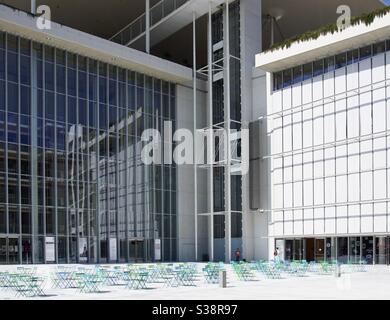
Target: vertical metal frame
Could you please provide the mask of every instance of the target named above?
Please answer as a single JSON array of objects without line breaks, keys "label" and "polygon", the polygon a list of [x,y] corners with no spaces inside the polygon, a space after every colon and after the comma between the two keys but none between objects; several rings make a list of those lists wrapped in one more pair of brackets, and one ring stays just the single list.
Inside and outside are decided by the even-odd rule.
[{"label": "vertical metal frame", "polygon": [[198,261],[198,186],[197,163],[197,102],[197,65],[196,26],[196,14],[197,13],[193,12],[193,47],[193,128],[194,146],[193,155],[194,185],[194,220],[195,218],[194,228],[195,238],[194,236],[195,254],[195,261]]},{"label": "vertical metal frame", "polygon": [[145,0],[145,21],[146,25],[145,30],[145,45],[146,53],[150,54],[150,0]]},{"label": "vertical metal frame", "polygon": [[[116,145],[115,168],[116,192],[115,196],[116,196],[115,202],[116,214],[115,212],[116,218],[116,235],[117,247],[116,245],[117,251],[117,262],[121,261],[120,252],[120,248],[121,244],[120,239],[120,223],[119,225],[120,215],[119,205],[120,197],[119,197],[121,190],[119,170],[119,158],[120,154],[119,152],[120,148],[119,139],[119,129],[117,125],[115,125],[116,129],[115,130],[116,142],[115,140]],[[119,102],[119,68],[120,67],[116,66],[116,93],[115,91],[116,99],[116,124],[119,123],[119,107],[120,109]]]},{"label": "vertical metal frame", "polygon": [[109,126],[110,108],[109,99],[110,91],[109,93],[110,79],[110,66],[107,62],[106,67],[106,76],[105,80],[106,84],[106,127],[105,132],[107,137],[105,142],[106,146],[105,163],[105,173],[104,177],[106,206],[105,210],[106,230],[106,255],[107,253],[106,261],[110,263],[110,258],[111,254],[110,249],[111,227],[110,222],[111,217],[110,206],[110,196],[109,198],[110,190],[110,178],[109,176],[110,156],[109,152],[110,148],[109,144],[110,142],[110,130]]},{"label": "vertical metal frame", "polygon": [[77,110],[76,117],[75,136],[74,148],[76,163],[75,175],[76,181],[75,179],[76,191],[75,196],[76,228],[76,262],[79,263],[80,261],[79,249],[80,239],[79,241],[80,231],[79,229],[80,225],[80,213],[79,204],[80,206],[79,199],[80,201],[79,194],[80,188],[79,184],[80,184],[79,178],[80,178],[79,158],[80,152],[80,146],[81,144],[79,138],[79,110],[80,106],[79,101],[79,55],[76,55],[76,102]]},{"label": "vertical metal frame", "polygon": [[53,219],[54,223],[55,241],[55,260],[58,264],[58,216],[57,185],[58,187],[57,180],[57,50],[58,49],[54,48],[54,107],[54,163],[54,208],[53,213],[54,217]]},{"label": "vertical metal frame", "polygon": [[[87,248],[88,248],[87,261],[91,264],[91,258],[92,254],[90,249],[92,248],[91,243],[93,243],[91,228],[91,218],[90,197],[91,193],[90,184],[91,161],[90,160],[90,149],[89,145],[86,146],[87,162],[87,172],[86,176],[87,184],[86,190],[87,195],[86,199],[87,203]],[[87,124],[86,128],[87,134],[87,141],[90,141],[90,102],[89,95],[90,83],[89,79],[90,71],[90,64],[89,66],[90,59],[86,57],[86,99],[86,110]]]},{"label": "vertical metal frame", "polygon": [[36,0],[30,0],[31,4],[31,11],[30,9],[31,14],[34,14],[35,16],[36,12]]},{"label": "vertical metal frame", "polygon": [[[45,248],[47,232],[46,231],[47,227],[46,220],[46,167],[45,169],[46,163],[46,138],[45,121],[45,117],[43,117],[42,121],[43,126],[42,131],[42,139],[43,143],[42,150],[42,177],[43,185],[42,184],[43,191],[42,189],[43,196],[42,194],[43,201],[42,205],[43,215],[43,235],[44,242],[43,259],[46,264],[46,252]],[[46,45],[42,45],[42,103],[43,101],[42,110],[42,115],[44,116],[46,113],[46,93],[45,95],[46,89]],[[38,213],[39,211],[39,205],[38,207]]]},{"label": "vertical metal frame", "polygon": [[30,152],[30,160],[31,182],[31,232],[32,236],[31,247],[31,258],[32,263],[37,263],[36,259],[36,255],[38,240],[38,206],[37,189],[38,180],[37,176],[38,172],[34,170],[38,166],[32,164],[37,161],[37,150],[38,146],[36,145],[37,133],[37,85],[36,81],[37,73],[37,59],[34,48],[34,42],[30,40],[30,51],[31,55],[30,64],[31,76],[30,83],[31,87],[30,98],[31,103],[30,118],[30,132],[31,139],[30,143],[31,147]]},{"label": "vertical metal frame", "polygon": [[[70,221],[69,198],[69,190],[68,186],[69,184],[69,169],[68,158],[69,150],[68,137],[65,140],[65,151],[66,155],[65,162],[65,170],[66,192],[66,249],[66,260],[69,264],[70,260],[71,236],[70,229],[71,221]],[[68,99],[68,52],[65,52],[65,110],[65,126],[66,132],[68,129],[68,121],[69,117],[68,110],[69,108]]]},{"label": "vertical metal frame", "polygon": [[208,160],[209,170],[208,174],[209,184],[209,192],[210,196],[209,200],[210,204],[210,215],[209,244],[209,257],[211,261],[214,261],[214,184],[213,186],[214,169],[213,165],[214,161],[214,145],[213,122],[213,56],[212,33],[212,12],[211,1],[209,2],[208,23],[208,86],[209,94],[208,92],[209,122],[209,132],[208,147],[207,149],[209,153],[208,156]]},{"label": "vertical metal frame", "polygon": [[231,132],[230,125],[231,127],[230,96],[230,64],[231,60],[230,43],[230,21],[229,0],[225,0],[224,18],[224,65],[225,63],[224,72],[224,109],[225,107],[224,114],[225,118],[224,120],[225,134],[227,135],[226,156],[227,156],[225,170],[225,186],[224,190],[225,194],[225,261],[230,262],[232,254],[231,224],[231,174],[231,141],[230,143]]},{"label": "vertical metal frame", "polygon": [[100,226],[100,173],[99,175],[100,167],[100,144],[99,140],[100,130],[100,92],[99,87],[100,79],[99,77],[100,73],[99,68],[100,70],[100,62],[97,61],[96,66],[96,126],[96,157],[95,161],[96,169],[96,212],[96,255],[95,260],[96,258],[96,263],[100,263],[101,259],[100,254],[101,256],[100,231],[101,233]]},{"label": "vertical metal frame", "polygon": [[126,77],[125,98],[126,104],[125,109],[126,107],[125,128],[125,135],[126,135],[125,139],[126,143],[125,160],[125,196],[125,233],[126,241],[125,250],[126,250],[125,254],[125,258],[126,262],[129,262],[129,248],[130,250],[129,243],[129,226],[130,228],[129,219],[129,212],[128,208],[129,204],[128,202],[129,194],[129,180],[128,182],[129,176],[129,167],[128,156],[129,142],[128,121],[130,112],[128,111],[129,106],[129,92],[128,88],[129,84],[129,72],[125,69]]},{"label": "vertical metal frame", "polygon": [[21,150],[20,139],[20,126],[21,120],[20,122],[21,112],[21,77],[20,48],[20,37],[17,37],[18,53],[17,52],[18,76],[17,74],[18,80],[18,100],[17,135],[17,151],[16,160],[18,164],[17,182],[18,196],[18,203],[17,207],[18,213],[18,225],[19,233],[18,237],[19,239],[18,244],[19,252],[18,250],[19,258],[19,263],[22,264],[23,260],[22,248],[23,250],[22,241],[23,237],[22,236],[22,219],[21,208],[22,204],[21,197],[21,165],[20,154]]}]

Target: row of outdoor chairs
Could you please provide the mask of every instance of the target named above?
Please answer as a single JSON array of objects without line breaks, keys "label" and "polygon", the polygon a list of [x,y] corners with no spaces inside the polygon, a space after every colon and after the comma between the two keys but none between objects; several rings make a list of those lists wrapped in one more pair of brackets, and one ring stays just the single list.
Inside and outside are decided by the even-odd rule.
[{"label": "row of outdoor chairs", "polygon": [[30,297],[43,296],[45,295],[44,290],[45,284],[46,282],[44,277],[38,276],[36,274],[36,269],[25,268],[17,268],[16,272],[0,272],[0,289],[6,290],[14,292],[15,296]]},{"label": "row of outdoor chairs", "polygon": [[226,271],[226,269],[224,263],[220,262],[221,263],[214,263],[208,262],[205,267],[202,269],[203,273],[206,283],[213,284],[214,284],[218,283],[219,279],[219,275],[220,271]]},{"label": "row of outdoor chairs", "polygon": [[255,274],[248,263],[240,262],[241,263],[233,262],[231,264],[233,269],[239,280],[244,281],[251,281],[255,280],[256,277]]},{"label": "row of outdoor chairs", "polygon": [[113,267],[95,266],[95,268],[86,268],[82,267],[76,268],[58,268],[52,275],[52,279],[53,287],[62,289],[71,288],[77,288],[82,292],[99,292],[102,286],[118,286],[122,285],[130,289],[146,289],[150,283],[162,283],[167,287],[190,286],[194,286],[196,281],[197,273],[196,264],[173,264],[161,265],[155,264],[145,266],[135,265],[117,266]]}]

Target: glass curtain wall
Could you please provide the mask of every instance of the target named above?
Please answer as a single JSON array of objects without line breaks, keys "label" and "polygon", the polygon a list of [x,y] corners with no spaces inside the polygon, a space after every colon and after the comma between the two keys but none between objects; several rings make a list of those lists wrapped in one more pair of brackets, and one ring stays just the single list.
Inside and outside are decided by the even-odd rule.
[{"label": "glass curtain wall", "polygon": [[[0,33],[0,263],[37,263],[110,262],[138,260],[149,261],[154,259],[154,239],[162,239],[162,258],[167,261],[176,260],[176,169],[174,165],[145,166],[141,160],[142,141],[141,136],[145,128],[157,128],[163,136],[164,121],[172,121],[174,131],[176,114],[176,88],[174,84],[35,42],[7,33]],[[137,244],[136,257],[131,249],[132,242]]]}]

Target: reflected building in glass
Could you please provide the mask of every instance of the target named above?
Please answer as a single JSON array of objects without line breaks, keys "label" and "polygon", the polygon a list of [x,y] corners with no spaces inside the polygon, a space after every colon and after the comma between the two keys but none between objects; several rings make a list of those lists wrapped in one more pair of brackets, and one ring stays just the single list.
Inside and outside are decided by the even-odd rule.
[{"label": "reflected building in glass", "polygon": [[144,129],[155,128],[163,133],[163,121],[171,121],[175,127],[176,110],[175,85],[164,81],[22,38],[9,33],[0,33],[0,263],[49,263],[154,261],[154,239],[162,239],[162,261],[176,260],[176,165],[161,165],[145,166],[141,160],[142,141],[141,136]]}]

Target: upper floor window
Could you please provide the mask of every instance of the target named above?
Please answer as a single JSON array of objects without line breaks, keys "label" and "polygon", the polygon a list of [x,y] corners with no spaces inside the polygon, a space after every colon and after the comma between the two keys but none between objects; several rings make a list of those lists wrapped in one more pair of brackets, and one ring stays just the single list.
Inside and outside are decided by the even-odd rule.
[{"label": "upper floor window", "polygon": [[273,90],[276,91],[300,82],[310,79],[310,78],[320,76],[325,73],[330,72],[372,57],[390,50],[390,40],[383,41],[356,49],[334,55],[308,63],[283,70],[273,73]]}]

